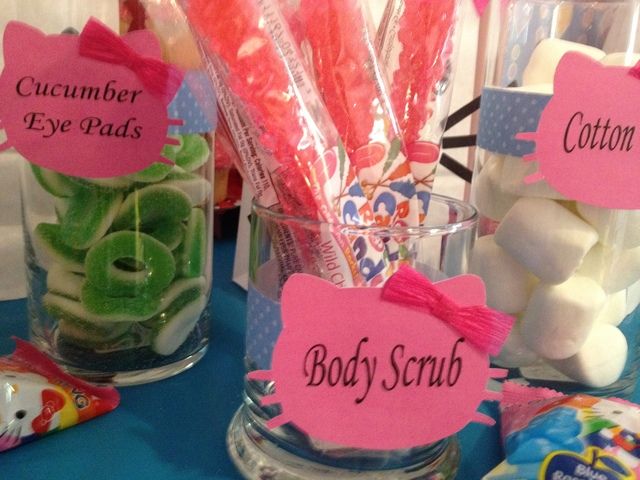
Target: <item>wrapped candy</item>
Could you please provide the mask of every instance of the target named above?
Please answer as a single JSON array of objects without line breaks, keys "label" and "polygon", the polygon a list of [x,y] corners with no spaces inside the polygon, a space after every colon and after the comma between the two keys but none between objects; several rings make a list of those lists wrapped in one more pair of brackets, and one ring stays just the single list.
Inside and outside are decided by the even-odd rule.
[{"label": "wrapped candy", "polygon": [[413,226],[418,224],[418,214],[413,177],[406,157],[397,120],[391,106],[388,87],[377,58],[369,12],[362,0],[328,1],[301,0],[298,8],[297,23],[289,21],[303,30],[303,44],[309,51],[316,83],[343,142],[348,155],[353,161],[362,188],[373,209],[377,226]]},{"label": "wrapped candy", "polygon": [[424,219],[440,153],[440,144],[448,113],[452,82],[453,39],[457,17],[458,0],[389,0],[380,26],[377,40],[381,61],[391,82],[391,99],[407,149],[407,154],[416,185],[418,199],[422,206],[421,219]]},{"label": "wrapped candy", "polygon": [[[230,124],[236,147],[241,141],[252,140],[262,151],[263,170],[276,180],[279,200],[287,199],[283,207],[286,213],[305,216],[332,224],[368,224],[374,219],[333,124],[303,66],[302,58],[277,6],[271,1],[252,2],[247,0],[219,1],[192,0],[188,3],[187,15],[209,53],[210,73],[223,97],[222,108],[228,121],[235,117],[238,127],[249,129],[250,135],[233,133],[237,128]],[[341,271],[348,274],[350,284],[378,284],[386,267],[383,246],[368,244],[366,249],[351,244],[346,236],[325,231],[323,240],[331,242],[332,258],[338,258]],[[249,166],[245,155],[244,170]]]},{"label": "wrapped candy", "polygon": [[29,343],[16,338],[17,347],[13,354],[0,358],[0,446],[0,452],[36,440],[41,437],[91,419],[115,409],[119,403],[119,393],[112,387],[96,387],[65,373],[45,355]]},{"label": "wrapped candy", "polygon": [[640,472],[640,407],[619,399],[599,398],[581,394],[566,396],[549,389],[526,387],[506,381],[501,404],[502,418],[502,434],[507,459],[485,476],[483,480],[498,480],[581,479],[623,480],[638,478]]}]

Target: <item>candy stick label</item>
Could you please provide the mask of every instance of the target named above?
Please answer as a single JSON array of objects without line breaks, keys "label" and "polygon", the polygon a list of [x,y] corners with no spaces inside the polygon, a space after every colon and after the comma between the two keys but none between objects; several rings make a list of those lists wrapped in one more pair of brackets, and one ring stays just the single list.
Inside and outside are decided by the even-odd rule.
[{"label": "candy stick label", "polygon": [[560,62],[554,78],[554,95],[542,113],[536,132],[523,133],[515,137],[521,140],[535,141],[535,153],[524,157],[526,161],[538,161],[538,171],[525,179],[525,183],[534,183],[544,180],[553,188],[568,198],[600,207],[615,209],[640,209],[640,191],[637,187],[637,180],[640,176],[640,115],[637,106],[640,95],[640,79],[633,74],[635,69],[605,66],[581,54],[567,53]]},{"label": "candy stick label", "polygon": [[165,145],[175,143],[167,134],[169,126],[178,122],[168,119],[167,108],[182,82],[182,74],[160,61],[160,47],[152,32],[141,31],[126,35],[121,39],[98,21],[91,19],[80,35],[46,35],[34,28],[19,22],[9,22],[4,33],[4,53],[5,67],[0,77],[0,127],[5,130],[7,141],[0,146],[0,150],[12,147],[32,163],[68,175],[90,178],[107,178],[135,173],[156,162],[171,163],[160,155]]},{"label": "candy stick label", "polygon": [[[412,308],[381,300],[382,288],[337,288],[327,281],[305,274],[295,274],[284,286],[281,300],[283,329],[276,343],[269,371],[254,371],[248,375],[251,380],[275,380],[275,394],[264,398],[263,405],[280,403],[283,413],[268,424],[272,429],[289,422],[315,439],[349,447],[372,449],[401,449],[427,444],[454,434],[471,421],[491,423],[476,411],[483,399],[496,397],[485,390],[489,378],[500,373],[490,370],[488,356],[470,345],[464,337],[437,318]],[[440,291],[461,305],[479,305],[485,302],[484,284],[477,276],[460,276],[437,284]]]}]

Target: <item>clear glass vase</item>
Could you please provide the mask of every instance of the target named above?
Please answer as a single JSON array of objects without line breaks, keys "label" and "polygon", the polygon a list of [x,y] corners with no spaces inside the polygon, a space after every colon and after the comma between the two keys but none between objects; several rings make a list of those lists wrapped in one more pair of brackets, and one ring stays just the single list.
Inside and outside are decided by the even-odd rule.
[{"label": "clear glass vase", "polygon": [[[248,302],[245,363],[247,372],[269,368],[274,345],[281,328],[279,299],[281,287],[292,272],[292,256],[302,258],[302,272],[326,277],[311,259],[319,253],[317,241],[322,234],[341,236],[351,244],[356,238],[368,239],[366,243],[373,244],[381,240],[399,246],[405,260],[434,281],[465,273],[468,265],[468,256],[476,235],[477,217],[475,209],[466,203],[434,195],[431,201],[427,225],[414,228],[392,228],[333,225],[301,218],[290,217],[257,205],[253,207],[251,238],[250,279]],[[227,442],[231,457],[245,478],[307,479],[454,479],[460,455],[457,441],[454,436],[433,444],[404,450],[374,451],[329,444],[310,437],[290,424],[269,431],[265,422],[279,414],[279,406],[261,407],[261,398],[275,390],[272,382],[246,381],[244,401],[228,429]]]},{"label": "clear glass vase", "polygon": [[[535,148],[532,143],[515,141],[514,134],[536,130],[537,119],[553,93],[554,74],[560,60],[567,52],[578,52],[606,66],[633,66],[640,58],[640,41],[638,37],[639,3],[634,1],[597,1],[513,0],[492,3],[488,74],[482,105],[478,152],[472,189],[472,201],[480,213],[479,239],[472,254],[471,271],[483,277],[487,286],[488,305],[517,317],[518,321],[502,352],[493,362],[510,369],[512,377],[523,379],[532,385],[550,387],[566,392],[586,392],[598,395],[630,396],[638,379],[640,320],[640,211],[598,208],[564,196],[544,181],[529,185],[524,179],[538,170],[537,164],[522,159]],[[608,87],[593,85],[594,90]]]},{"label": "clear glass vase", "polygon": [[[162,60],[182,72],[182,83],[167,107],[167,117],[182,120],[182,125],[168,127],[167,136],[173,140],[160,153],[173,164],[147,162],[149,166],[129,174],[105,178],[91,178],[66,174],[24,160],[22,171],[22,198],[28,282],[28,309],[31,339],[65,369],[90,381],[123,385],[150,382],[179,373],[196,363],[206,352],[209,336],[209,302],[212,260],[213,164],[212,148],[215,125],[215,99],[202,66],[198,50],[178,7],[171,0],[120,1],[86,3],[67,1],[57,3],[51,21],[42,11],[38,17],[18,16],[20,20],[49,34],[79,35],[91,15],[126,40],[144,32]],[[77,162],[81,155],[70,143],[68,162]],[[88,116],[92,106],[83,104]],[[65,64],[53,66],[63,72]],[[112,69],[128,68],[113,64]]]}]

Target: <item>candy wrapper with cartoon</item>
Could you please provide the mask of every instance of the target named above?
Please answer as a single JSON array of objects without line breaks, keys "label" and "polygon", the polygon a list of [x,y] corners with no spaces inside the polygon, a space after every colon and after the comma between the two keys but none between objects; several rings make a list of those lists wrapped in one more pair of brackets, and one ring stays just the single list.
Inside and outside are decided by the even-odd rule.
[{"label": "candy wrapper with cartoon", "polygon": [[114,410],[119,404],[119,394],[113,387],[96,387],[65,373],[42,353],[26,341],[16,339],[16,349],[12,355],[0,357],[0,443],[0,452],[31,442],[51,433],[68,428]]},{"label": "candy wrapper with cartoon", "polygon": [[599,398],[581,394],[565,396],[548,389],[523,387],[506,381],[502,406],[502,431],[506,460],[485,476],[483,480],[533,480],[546,479],[579,480],[635,480],[640,478],[640,407],[622,400],[611,398]]}]

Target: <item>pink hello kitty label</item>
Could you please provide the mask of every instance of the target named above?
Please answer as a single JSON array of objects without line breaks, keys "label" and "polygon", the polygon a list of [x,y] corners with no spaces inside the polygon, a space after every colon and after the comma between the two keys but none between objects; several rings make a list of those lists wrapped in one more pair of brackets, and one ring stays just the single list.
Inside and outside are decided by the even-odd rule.
[{"label": "pink hello kitty label", "polygon": [[[289,422],[315,439],[349,447],[382,450],[410,448],[430,443],[454,434],[473,421],[492,425],[493,420],[475,411],[484,399],[497,399],[499,395],[485,390],[490,376],[500,376],[501,372],[490,368],[488,355],[475,348],[455,330],[437,318],[410,307],[382,300],[380,288],[337,288],[327,281],[305,274],[295,274],[284,285],[281,301],[283,329],[274,348],[271,371],[252,371],[248,377],[253,380],[275,381],[275,394],[263,398],[263,405],[280,404],[283,413],[268,423],[271,429]],[[474,276],[461,276],[436,284],[439,290],[462,306],[485,304],[485,290],[481,280]]]},{"label": "pink hello kitty label", "polygon": [[[126,35],[122,39],[92,18],[80,35],[47,35],[23,23],[9,22],[4,33],[4,52],[5,66],[0,78],[0,128],[5,130],[7,141],[0,146],[0,150],[13,147],[30,162],[61,173],[79,177],[102,178],[125,175],[139,171],[156,162],[170,162],[160,156],[163,146],[177,142],[167,137],[168,126],[180,123],[168,118],[167,107],[181,84],[182,74],[160,61],[160,47],[152,32],[141,31]],[[162,78],[162,85],[153,82],[152,78]]]},{"label": "pink hello kitty label", "polygon": [[544,180],[567,198],[601,207],[615,209],[640,209],[640,191],[637,187],[640,170],[640,79],[630,75],[630,68],[605,66],[581,54],[568,53],[561,60],[556,71],[554,81],[554,95],[542,113],[536,132],[519,134],[515,138],[536,142],[535,153],[524,157],[528,161],[538,161],[539,171],[526,179],[526,183],[533,183]]}]

